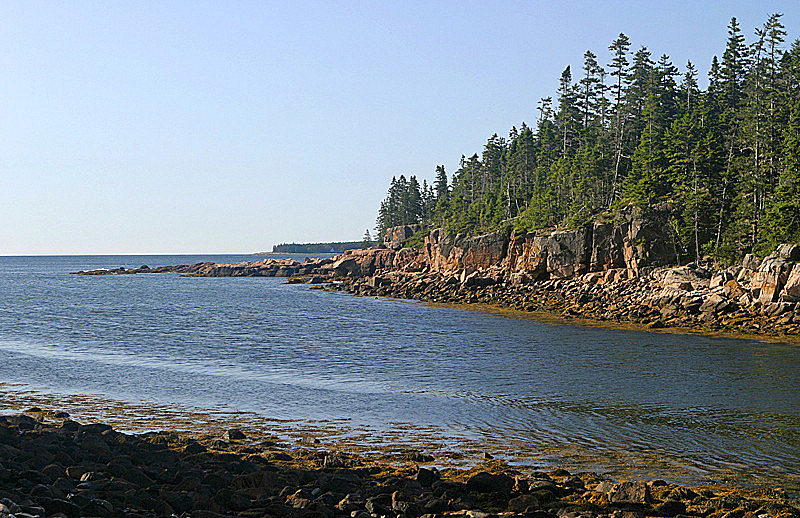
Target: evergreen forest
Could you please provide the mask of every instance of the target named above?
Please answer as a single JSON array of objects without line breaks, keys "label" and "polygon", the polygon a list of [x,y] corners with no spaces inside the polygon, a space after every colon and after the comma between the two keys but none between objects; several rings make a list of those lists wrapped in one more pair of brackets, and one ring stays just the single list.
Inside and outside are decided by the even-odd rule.
[{"label": "evergreen forest", "polygon": [[273,245],[271,253],[287,253],[329,254],[338,253],[342,253],[347,250],[358,248],[372,244],[371,242],[361,241],[352,241],[350,242],[335,242],[313,243],[285,243]]},{"label": "evergreen forest", "polygon": [[403,175],[393,178],[376,220],[379,236],[390,226],[416,224],[472,234],[515,228],[527,230],[577,227],[591,221],[608,219],[628,205],[667,207],[677,247],[684,261],[711,257],[728,263],[748,252],[763,255],[782,242],[800,243],[800,39],[788,44],[781,14],[772,14],[748,42],[735,18],[731,19],[723,53],[711,59],[706,90],[699,88],[697,67],[688,61],[681,72],[668,55],[654,56],[645,46],[633,51],[629,38],[621,33],[609,46],[611,62],[603,66],[592,51],[585,52],[580,69],[564,68],[555,96],[538,100],[536,125],[513,127],[506,138],[493,134],[479,153],[461,157],[459,168],[449,177],[443,165],[436,167],[433,184]]}]

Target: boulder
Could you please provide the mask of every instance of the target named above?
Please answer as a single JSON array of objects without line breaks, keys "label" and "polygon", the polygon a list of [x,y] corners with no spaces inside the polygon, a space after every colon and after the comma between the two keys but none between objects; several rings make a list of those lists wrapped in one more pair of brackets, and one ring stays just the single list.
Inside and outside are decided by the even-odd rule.
[{"label": "boulder", "polygon": [[509,495],[514,485],[514,480],[509,476],[501,474],[493,474],[486,472],[480,472],[467,479],[467,490],[471,492],[482,493],[499,493],[505,495]]},{"label": "boulder", "polygon": [[415,476],[415,480],[420,483],[423,487],[430,487],[433,483],[439,479],[438,471],[436,471],[421,467],[419,467],[417,472]]},{"label": "boulder", "polygon": [[716,293],[712,293],[700,306],[698,310],[702,313],[721,313],[733,308],[736,305],[732,301]]},{"label": "boulder", "polygon": [[726,297],[735,300],[740,299],[745,293],[738,281],[734,279],[726,282],[723,287],[723,292]]},{"label": "boulder", "polygon": [[383,243],[387,248],[394,250],[400,250],[405,241],[421,230],[421,226],[417,224],[405,225],[388,228],[384,234]]},{"label": "boulder", "polygon": [[466,287],[484,287],[493,285],[496,282],[492,278],[479,275],[479,272],[475,272],[465,277],[463,284]]},{"label": "boulder", "polygon": [[776,251],[777,256],[782,259],[788,261],[796,262],[800,261],[800,246],[793,244],[780,244]]},{"label": "boulder", "polygon": [[786,302],[796,302],[800,301],[800,268],[794,267],[791,271],[790,275],[788,276],[782,292],[780,296],[780,300]]},{"label": "boulder", "polygon": [[226,441],[247,440],[247,436],[238,428],[235,428],[227,430],[223,433],[223,439]]},{"label": "boulder", "polygon": [[742,261],[742,266],[743,270],[749,270],[754,271],[758,269],[761,263],[753,254],[746,254]]},{"label": "boulder", "polygon": [[616,485],[614,489],[608,494],[609,502],[613,504],[642,504],[652,502],[649,486],[644,482],[638,482],[626,481]]},{"label": "boulder", "polygon": [[750,285],[753,292],[753,296],[763,303],[772,302],[777,301],[780,294],[786,283],[793,264],[775,255],[771,255],[766,257],[762,262],[750,281]]},{"label": "boulder", "polygon": [[393,269],[395,266],[395,258],[400,253],[390,249],[371,248],[369,249],[357,249],[349,250],[338,256],[334,260],[328,264],[324,264],[317,269],[317,273],[327,276],[349,277],[354,278],[368,277],[374,275],[376,271],[381,270]]},{"label": "boulder", "polygon": [[709,280],[701,276],[702,272],[687,265],[669,269],[665,273],[660,284],[666,288],[673,288],[685,291],[692,291],[709,287]]},{"label": "boulder", "polygon": [[710,288],[713,288],[723,286],[730,281],[736,280],[732,273],[726,270],[724,270],[712,276],[709,285]]},{"label": "boulder", "polygon": [[531,509],[535,510],[540,508],[540,504],[536,496],[528,494],[529,495],[521,495],[510,500],[508,506],[509,510],[516,513],[524,513],[528,510]]}]

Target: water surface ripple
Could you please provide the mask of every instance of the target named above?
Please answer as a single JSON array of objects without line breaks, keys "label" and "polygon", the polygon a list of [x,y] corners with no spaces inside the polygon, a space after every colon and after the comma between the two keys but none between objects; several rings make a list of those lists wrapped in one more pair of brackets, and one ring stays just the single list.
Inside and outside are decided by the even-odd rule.
[{"label": "water surface ripple", "polygon": [[20,383],[40,391],[101,395],[125,401],[152,401],[213,408],[223,406],[283,419],[349,419],[349,423],[379,426],[400,421],[485,440],[487,445],[516,455],[615,472],[622,466],[636,466],[641,473],[675,469],[693,481],[754,480],[778,480],[794,487],[800,468],[800,347],[720,338],[553,325],[456,309],[317,291],[264,278],[183,278],[173,274],[87,277],[66,274],[79,269],[253,259],[248,257],[176,256],[79,256],[73,257],[0,257],[0,382]]}]

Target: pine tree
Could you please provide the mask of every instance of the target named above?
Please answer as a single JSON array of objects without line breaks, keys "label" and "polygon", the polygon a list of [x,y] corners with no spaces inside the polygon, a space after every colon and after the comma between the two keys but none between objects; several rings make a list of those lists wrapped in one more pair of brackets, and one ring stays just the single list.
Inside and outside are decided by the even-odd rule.
[{"label": "pine tree", "polygon": [[584,56],[583,78],[579,81],[580,93],[580,107],[582,118],[582,125],[583,133],[586,134],[592,119],[598,115],[599,107],[600,103],[599,98],[600,86],[600,67],[597,62],[595,54],[587,50]]},{"label": "pine tree", "polygon": [[575,102],[575,91],[572,82],[572,73],[568,65],[561,75],[558,91],[559,108],[556,117],[556,122],[560,129],[562,137],[562,144],[561,151],[562,157],[566,156],[568,151],[571,147],[571,140],[574,133],[575,123],[577,116],[577,108]]},{"label": "pine tree", "polygon": [[371,235],[369,229],[365,229],[365,234],[362,241],[362,248],[368,248],[374,245],[375,243],[373,240]]},{"label": "pine tree", "polygon": [[607,203],[609,207],[614,201],[617,194],[617,187],[620,181],[621,177],[625,131],[625,119],[622,109],[624,91],[622,86],[627,82],[629,65],[627,54],[630,47],[630,41],[626,35],[620,33],[619,37],[609,46],[609,50],[615,54],[612,63],[608,65],[611,69],[610,75],[617,79],[612,89],[614,96],[613,128],[614,134],[613,142],[614,152],[614,170],[611,183],[611,192],[608,193]]}]

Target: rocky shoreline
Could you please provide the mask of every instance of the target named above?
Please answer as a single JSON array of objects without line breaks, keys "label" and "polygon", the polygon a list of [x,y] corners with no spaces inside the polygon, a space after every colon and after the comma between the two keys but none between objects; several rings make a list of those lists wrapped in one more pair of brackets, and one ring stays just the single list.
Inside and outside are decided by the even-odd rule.
[{"label": "rocky shoreline", "polygon": [[32,408],[20,415],[0,416],[0,517],[76,516],[172,516],[210,518],[225,516],[254,517],[442,517],[446,516],[568,518],[583,516],[624,518],[694,516],[709,518],[767,518],[800,517],[797,501],[778,489],[762,490],[678,486],[661,480],[616,482],[590,473],[570,473],[562,469],[522,472],[503,463],[489,461],[471,470],[436,469],[434,458],[418,452],[399,463],[316,447],[313,441],[297,446],[265,439],[238,428],[208,434],[167,431],[127,434],[100,423],[81,424],[70,419],[68,414]]},{"label": "rocky shoreline", "polygon": [[[563,322],[593,323],[604,326],[719,334],[748,337],[778,338],[794,342],[800,335],[800,307],[794,303],[743,306],[725,295],[730,286],[723,285],[724,274],[710,275],[691,266],[654,270],[647,275],[605,283],[588,282],[584,279],[556,279],[517,285],[492,282],[491,278],[472,278],[463,283],[452,277],[426,274],[406,274],[391,272],[384,276],[361,278],[342,278],[324,285],[324,289],[347,292],[363,296],[381,296],[417,300],[428,302],[512,310],[521,314],[542,315]],[[697,282],[698,288],[685,289],[674,284]],[[307,281],[301,277],[289,282]]]},{"label": "rocky shoreline", "polygon": [[481,304],[525,312],[544,312],[565,319],[579,318],[603,324],[648,329],[672,329],[699,332],[797,339],[800,329],[800,246],[784,244],[762,260],[747,254],[739,266],[716,268],[691,263],[675,267],[676,255],[665,245],[665,225],[656,217],[633,212],[623,224],[595,223],[576,230],[548,233],[494,233],[481,236],[447,235],[441,228],[429,232],[420,248],[403,248],[401,244],[419,229],[412,227],[390,228],[381,247],[351,250],[333,258],[296,260],[269,258],[259,261],[226,264],[206,263],[173,266],[107,269],[73,272],[80,275],[107,275],[175,272],[187,276],[216,277],[287,277],[290,283],[321,285],[321,289],[341,290],[360,295],[393,297],[452,304]]}]

